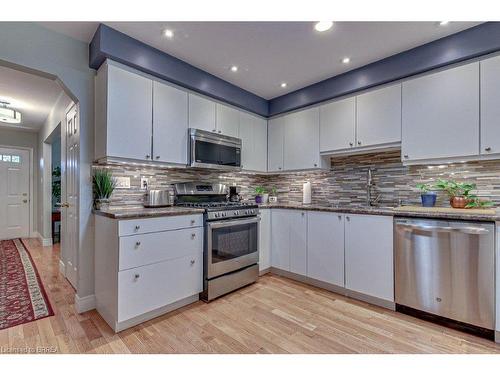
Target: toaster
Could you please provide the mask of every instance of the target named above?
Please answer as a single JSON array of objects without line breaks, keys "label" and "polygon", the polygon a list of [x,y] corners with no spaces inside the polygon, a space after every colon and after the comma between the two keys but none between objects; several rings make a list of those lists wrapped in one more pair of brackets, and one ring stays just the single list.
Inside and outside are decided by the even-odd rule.
[{"label": "toaster", "polygon": [[160,207],[172,206],[174,203],[174,196],[173,191],[169,190],[152,189],[147,191],[143,205],[147,208]]}]

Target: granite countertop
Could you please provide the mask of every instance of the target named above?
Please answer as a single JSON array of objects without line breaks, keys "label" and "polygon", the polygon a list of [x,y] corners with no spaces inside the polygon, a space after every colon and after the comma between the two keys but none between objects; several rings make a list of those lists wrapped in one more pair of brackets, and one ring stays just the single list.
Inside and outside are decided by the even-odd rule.
[{"label": "granite countertop", "polygon": [[189,208],[174,206],[170,207],[152,208],[137,207],[131,208],[126,208],[98,210],[93,210],[93,214],[115,219],[122,219],[143,218],[167,216],[173,216],[197,214],[204,214],[204,209]]},{"label": "granite countertop", "polygon": [[498,209],[495,214],[490,214],[468,213],[461,210],[456,212],[451,212],[415,211],[410,208],[406,210],[402,208],[395,209],[394,207],[371,207],[355,206],[341,205],[337,206],[331,205],[327,205],[292,203],[278,203],[259,204],[259,208],[266,209],[274,208],[291,209],[340,213],[377,215],[415,217],[438,219],[468,220],[481,221],[500,221],[500,212]]}]

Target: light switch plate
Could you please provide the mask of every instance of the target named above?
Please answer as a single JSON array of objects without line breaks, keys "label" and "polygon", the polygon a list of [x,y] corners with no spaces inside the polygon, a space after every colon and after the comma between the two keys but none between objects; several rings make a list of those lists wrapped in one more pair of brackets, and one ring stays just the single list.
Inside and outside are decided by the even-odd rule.
[{"label": "light switch plate", "polygon": [[115,178],[116,182],[116,188],[125,189],[129,189],[130,187],[130,177],[117,177]]},{"label": "light switch plate", "polygon": [[146,177],[141,177],[141,189],[146,190],[147,190],[149,181],[150,180]]}]

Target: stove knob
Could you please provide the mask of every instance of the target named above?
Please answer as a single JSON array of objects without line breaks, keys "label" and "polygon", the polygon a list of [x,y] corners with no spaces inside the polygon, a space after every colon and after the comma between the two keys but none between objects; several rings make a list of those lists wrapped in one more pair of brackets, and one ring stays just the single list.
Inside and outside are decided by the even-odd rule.
[{"label": "stove knob", "polygon": [[237,211],[235,211],[233,212],[234,216],[240,215],[239,214],[239,212]]}]

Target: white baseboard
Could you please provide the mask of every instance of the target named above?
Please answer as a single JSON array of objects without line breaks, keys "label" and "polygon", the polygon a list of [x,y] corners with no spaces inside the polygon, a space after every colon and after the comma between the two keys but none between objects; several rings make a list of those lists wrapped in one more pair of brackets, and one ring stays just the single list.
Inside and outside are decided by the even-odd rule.
[{"label": "white baseboard", "polygon": [[91,295],[83,297],[79,297],[76,293],[75,296],[75,308],[78,313],[82,313],[96,308],[96,302],[95,295]]},{"label": "white baseboard", "polygon": [[65,271],[65,266],[64,262],[60,259],[59,260],[59,273],[63,276],[65,277],[66,276]]},{"label": "white baseboard", "polygon": [[53,246],[53,242],[52,238],[44,238],[39,232],[35,232],[36,236],[41,242],[43,247]]}]

